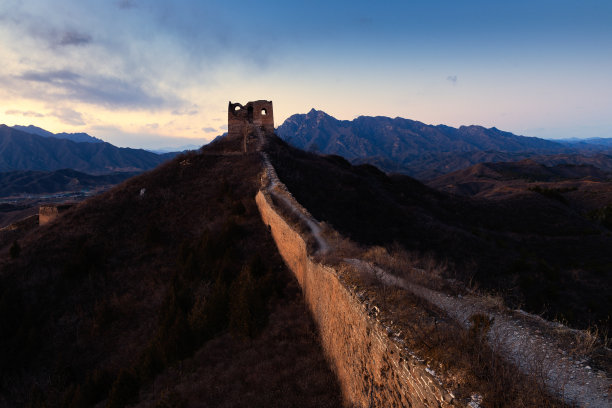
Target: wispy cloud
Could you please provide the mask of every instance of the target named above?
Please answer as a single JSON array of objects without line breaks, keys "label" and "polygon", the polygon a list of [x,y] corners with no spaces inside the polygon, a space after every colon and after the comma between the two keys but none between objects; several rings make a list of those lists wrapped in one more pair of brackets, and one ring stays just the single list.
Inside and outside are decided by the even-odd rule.
[{"label": "wispy cloud", "polygon": [[69,82],[75,83],[81,76],[77,74],[68,70],[54,70],[52,71],[27,71],[22,74],[17,78],[28,81],[43,82],[53,84]]},{"label": "wispy cloud", "polygon": [[454,85],[458,84],[457,83],[458,78],[457,75],[451,75],[446,78],[446,79]]},{"label": "wispy cloud", "polygon": [[52,112],[51,115],[56,117],[62,122],[69,125],[82,126],[86,124],[81,113],[69,108],[61,108]]},{"label": "wispy cloud", "polygon": [[62,46],[67,46],[71,45],[80,46],[88,44],[92,42],[92,36],[88,34],[74,31],[67,31],[60,35],[58,44]]},{"label": "wispy cloud", "polygon": [[34,20],[28,21],[28,17],[19,17],[25,19],[27,22],[24,28],[27,35],[41,42],[52,49],[59,47],[76,46],[85,46],[93,42],[93,38],[91,34],[72,28],[71,29],[61,28],[52,25],[48,22],[32,21]]},{"label": "wispy cloud", "polygon": [[212,133],[217,132],[217,129],[210,127],[205,127],[201,129],[206,133]]},{"label": "wispy cloud", "polygon": [[190,138],[184,137],[178,137],[175,135],[165,135],[157,133],[149,132],[145,129],[141,132],[136,133],[127,131],[119,126],[101,125],[91,126],[91,133],[97,137],[121,147],[132,147],[156,149],[174,147],[177,151],[182,146],[201,145],[209,141],[207,137]]},{"label": "wispy cloud", "polygon": [[137,7],[137,5],[135,1],[133,0],[120,0],[117,4],[120,9],[129,9]]},{"label": "wispy cloud", "polygon": [[185,109],[176,109],[171,112],[173,114],[171,115],[180,116],[193,116],[198,114],[200,112],[196,109],[187,108]]},{"label": "wispy cloud", "polygon": [[49,71],[27,71],[15,78],[20,81],[25,83],[26,88],[29,83],[36,83],[44,85],[35,87],[32,93],[38,93],[38,99],[50,101],[60,99],[82,102],[114,108],[151,109],[155,109],[180,104],[180,100],[172,96],[164,97],[148,92],[146,85],[115,77],[95,75],[85,76],[69,70],[51,70]]},{"label": "wispy cloud", "polygon": [[32,117],[41,118],[46,116],[42,114],[34,111],[28,111],[12,110],[8,110],[4,112],[7,115],[14,115],[28,117]]}]

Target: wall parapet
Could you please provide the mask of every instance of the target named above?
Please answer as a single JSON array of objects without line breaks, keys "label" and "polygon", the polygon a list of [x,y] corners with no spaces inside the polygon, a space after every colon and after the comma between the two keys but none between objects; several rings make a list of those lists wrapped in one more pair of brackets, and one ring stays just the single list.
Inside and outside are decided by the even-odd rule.
[{"label": "wall parapet", "polygon": [[255,198],[263,221],[270,229],[279,251],[285,262],[297,278],[312,314],[319,327],[322,345],[336,372],[342,387],[345,400],[351,405],[361,407],[442,407],[459,406],[452,393],[446,390],[439,380],[423,361],[405,349],[400,339],[376,319],[376,307],[364,303],[354,291],[344,282],[340,273],[332,267],[317,262],[309,255],[305,239],[274,209],[268,191],[260,190]]}]

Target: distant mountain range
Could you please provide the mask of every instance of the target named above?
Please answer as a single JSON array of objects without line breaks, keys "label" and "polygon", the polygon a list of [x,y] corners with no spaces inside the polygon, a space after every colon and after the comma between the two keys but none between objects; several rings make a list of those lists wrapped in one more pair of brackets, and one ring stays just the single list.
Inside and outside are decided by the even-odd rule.
[{"label": "distant mountain range", "polygon": [[179,152],[184,152],[190,150],[197,150],[202,146],[200,145],[192,144],[188,144],[186,145],[171,147],[165,147],[154,149],[146,149],[149,151],[158,154],[174,153]]},{"label": "distant mountain range", "polygon": [[24,126],[16,125],[11,128],[18,130],[28,133],[44,137],[50,137],[60,139],[65,139],[70,140],[76,142],[99,143],[104,143],[104,141],[98,138],[91,136],[86,133],[53,133],[41,128],[32,125]]},{"label": "distant mountain range", "polygon": [[8,196],[18,194],[38,194],[71,191],[80,191],[97,187],[117,184],[132,176],[136,173],[118,173],[96,176],[87,174],[70,169],[63,169],[51,172],[43,171],[16,171],[0,173],[0,196]]},{"label": "distant mountain range", "polygon": [[571,146],[583,148],[591,148],[600,149],[601,147],[612,148],[612,138],[588,138],[584,139],[573,138],[569,139],[561,139],[557,142]]},{"label": "distant mountain range", "polygon": [[550,155],[573,155],[572,164],[581,164],[583,157],[578,160],[577,154],[587,156],[612,147],[607,145],[609,139],[597,139],[577,142],[573,141],[557,142],[534,137],[520,136],[494,128],[486,128],[479,126],[462,126],[458,128],[442,125],[434,126],[403,118],[373,117],[361,116],[351,121],[338,120],[322,111],[312,109],[309,113],[290,116],[277,130],[277,135],[289,143],[304,150],[343,156],[354,164],[370,163],[388,172],[404,173],[423,180],[430,179],[483,162],[517,161],[537,156],[541,158]]},{"label": "distant mountain range", "polygon": [[[91,141],[84,143],[58,137],[66,134],[53,134],[45,136],[30,133],[0,124],[0,172],[20,170],[51,171],[69,168],[91,174],[105,174],[117,172],[138,172],[150,169],[176,155],[176,153],[156,154],[142,149],[120,148],[85,134],[72,134],[73,137]],[[40,133],[47,132],[39,128],[26,127]]]},{"label": "distant mountain range", "polygon": [[368,157],[351,160],[355,164],[361,164],[365,163],[372,164],[388,172],[395,172],[410,175],[421,180],[431,180],[446,174],[467,168],[476,164],[483,163],[514,162],[530,159],[547,166],[564,165],[592,165],[608,172],[612,171],[612,153],[604,149],[596,150],[570,148],[561,149],[558,153],[533,151],[515,152],[486,151],[452,152],[440,154],[426,152],[403,165],[399,165],[390,159],[375,157]]}]

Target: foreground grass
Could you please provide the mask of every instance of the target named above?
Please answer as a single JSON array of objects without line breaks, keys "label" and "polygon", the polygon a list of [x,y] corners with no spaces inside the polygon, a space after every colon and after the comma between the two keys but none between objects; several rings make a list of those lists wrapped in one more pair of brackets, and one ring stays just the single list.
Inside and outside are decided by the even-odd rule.
[{"label": "foreground grass", "polygon": [[[259,154],[226,156],[219,153],[234,146],[216,146],[199,153],[186,154],[148,173],[129,180],[110,191],[78,205],[55,222],[20,239],[20,255],[0,259],[0,405],[41,407],[48,406],[86,407],[95,405],[114,407],[143,403],[155,406],[216,405],[217,397],[201,390],[226,389],[237,406],[253,406],[247,395],[261,395],[260,400],[290,407],[298,398],[315,407],[315,400],[331,406],[341,404],[338,385],[321,357],[322,352],[314,335],[302,336],[313,329],[308,313],[297,305],[292,305],[293,315],[277,314],[278,305],[290,302],[292,281],[253,203],[259,180],[260,161]],[[186,379],[182,373],[192,360],[202,362],[208,369]],[[280,339],[288,343],[279,360],[264,339]],[[258,372],[268,381],[243,382],[242,372]],[[296,359],[307,376],[284,375],[292,370]],[[267,387],[271,384],[294,393],[275,393]],[[257,359],[244,358],[243,349],[259,355]],[[209,376],[210,372],[218,372],[222,366],[231,374]],[[159,378],[169,392],[155,388]],[[295,318],[297,323],[283,322],[284,318]],[[200,394],[210,394],[209,401]]]}]

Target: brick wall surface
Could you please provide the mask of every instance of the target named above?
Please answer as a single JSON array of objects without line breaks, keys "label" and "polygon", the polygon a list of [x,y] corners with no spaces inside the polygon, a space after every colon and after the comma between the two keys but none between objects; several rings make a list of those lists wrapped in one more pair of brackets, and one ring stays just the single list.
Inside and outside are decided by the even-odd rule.
[{"label": "brick wall surface", "polygon": [[323,347],[335,370],[341,384],[347,404],[359,407],[437,407],[459,406],[451,393],[447,392],[423,362],[403,348],[401,340],[391,336],[383,326],[376,320],[375,315],[342,280],[341,276],[331,267],[316,262],[308,255],[305,240],[274,209],[267,194],[261,191],[255,197],[263,221],[270,229],[279,251],[288,266],[292,270],[301,286],[307,303],[319,328]]}]

